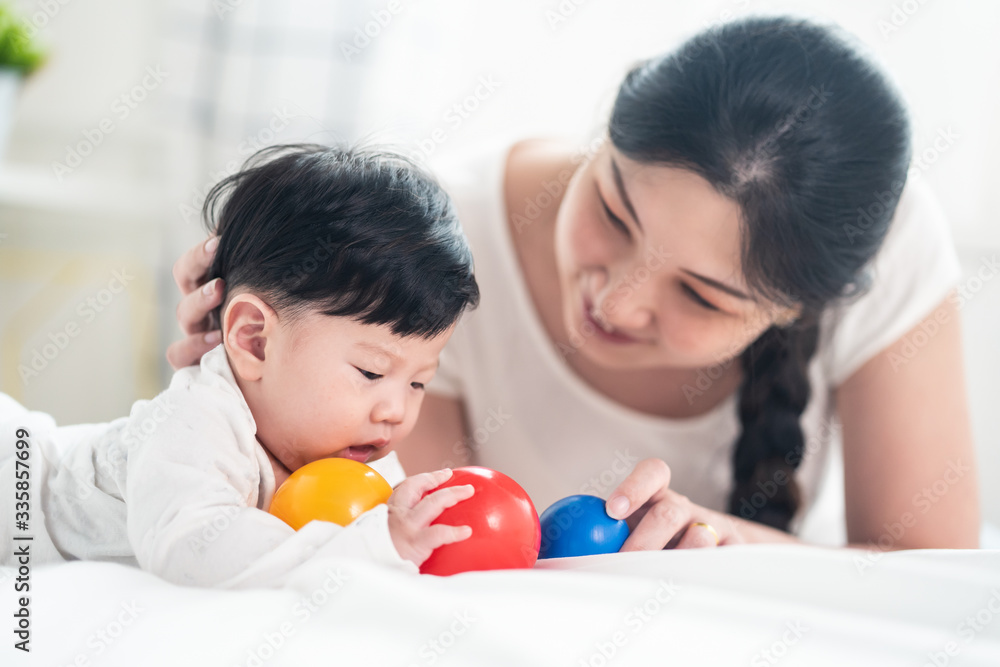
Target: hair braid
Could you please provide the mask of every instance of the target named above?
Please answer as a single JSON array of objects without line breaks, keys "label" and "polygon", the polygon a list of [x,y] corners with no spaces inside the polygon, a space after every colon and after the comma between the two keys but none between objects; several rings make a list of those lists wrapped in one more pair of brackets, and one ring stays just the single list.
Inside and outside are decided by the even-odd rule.
[{"label": "hair braid", "polygon": [[729,512],[786,531],[802,500],[793,474],[803,458],[805,444],[800,419],[810,397],[808,367],[817,347],[819,326],[813,316],[787,328],[771,327],[746,349],[742,356],[744,378],[741,388],[739,412],[743,430],[736,444],[733,457],[735,483],[729,502]]},{"label": "hair braid", "polygon": [[911,152],[909,118],[894,87],[841,30],[789,17],[761,17],[722,24],[695,35],[675,51],[646,61],[629,72],[619,89],[608,125],[612,145],[626,156],[645,164],[685,169],[705,179],[718,192],[740,206],[741,271],[752,294],[780,306],[800,306],[805,316],[791,328],[770,328],[744,352],[739,412],[743,429],[733,452],[734,482],[728,511],[786,531],[802,500],[793,476],[805,450],[800,418],[810,397],[808,365],[817,348],[819,316],[831,304],[858,295],[865,268],[883,245],[908,173]]}]

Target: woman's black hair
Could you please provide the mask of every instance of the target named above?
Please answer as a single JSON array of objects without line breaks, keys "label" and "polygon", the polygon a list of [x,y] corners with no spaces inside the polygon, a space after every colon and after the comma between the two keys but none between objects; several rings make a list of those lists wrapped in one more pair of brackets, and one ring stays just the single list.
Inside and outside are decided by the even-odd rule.
[{"label": "woman's black hair", "polygon": [[[432,177],[403,156],[379,150],[305,144],[268,147],[251,156],[240,171],[220,181],[208,194],[202,212],[208,228],[220,238],[208,279],[224,278],[228,294],[241,287],[259,295],[280,315],[294,317],[312,309],[331,316],[350,317],[367,324],[389,325],[394,335],[432,338],[450,327],[467,307],[476,308],[480,295],[473,271],[473,258],[449,197]],[[212,314],[218,322],[221,307]]]},{"label": "woman's black hair", "polygon": [[742,431],[733,451],[734,481],[728,511],[786,531],[802,500],[793,476],[805,450],[800,418],[810,396],[808,368],[818,344],[820,314],[829,303],[862,294],[871,283],[865,266],[876,254],[888,230],[906,177],[910,156],[909,122],[897,95],[877,69],[832,29],[792,18],[756,18],[717,26],[694,37],[674,52],[639,65],[628,74],[618,92],[609,123],[610,142],[626,156],[640,162],[685,168],[705,178],[718,192],[736,202],[741,210],[741,261],[746,282],[754,293],[778,305],[801,305],[801,315],[792,326],[769,328],[742,353],[743,380],[739,408]]}]

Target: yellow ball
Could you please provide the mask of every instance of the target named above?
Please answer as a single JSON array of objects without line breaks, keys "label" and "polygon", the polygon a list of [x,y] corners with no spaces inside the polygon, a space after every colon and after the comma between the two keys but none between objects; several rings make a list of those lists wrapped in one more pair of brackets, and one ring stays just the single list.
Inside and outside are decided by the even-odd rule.
[{"label": "yellow ball", "polygon": [[345,458],[326,458],[304,465],[293,473],[275,492],[269,511],[296,530],[313,520],[323,520],[346,526],[363,513],[387,501],[393,490],[380,474],[365,464]]}]

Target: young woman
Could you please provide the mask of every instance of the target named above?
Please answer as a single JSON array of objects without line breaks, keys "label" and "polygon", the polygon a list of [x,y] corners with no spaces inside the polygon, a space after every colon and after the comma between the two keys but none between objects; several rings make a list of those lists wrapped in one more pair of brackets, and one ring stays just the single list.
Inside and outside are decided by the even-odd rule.
[{"label": "young woman", "polygon": [[[796,541],[838,440],[842,440],[847,540],[871,549],[978,546],[978,493],[965,395],[957,301],[951,292],[961,276],[945,220],[918,183],[906,183],[910,152],[909,125],[902,105],[881,74],[831,29],[792,19],[766,18],[723,25],[696,36],[672,53],[630,71],[619,90],[602,147],[581,161],[571,146],[527,140],[462,165],[454,179],[441,171],[472,245],[482,297],[480,309],[464,317],[444,353],[414,432],[396,447],[409,473],[472,462],[504,471],[525,486],[541,510],[559,497],[582,492],[606,497],[609,515],[627,518],[633,528],[625,550],[696,547],[743,542]],[[216,338],[205,334],[204,315],[221,300],[225,285],[214,281],[197,290],[211,255],[211,241],[177,261],[175,276],[185,295],[177,314],[188,337],[167,351],[175,367],[195,362]]]}]

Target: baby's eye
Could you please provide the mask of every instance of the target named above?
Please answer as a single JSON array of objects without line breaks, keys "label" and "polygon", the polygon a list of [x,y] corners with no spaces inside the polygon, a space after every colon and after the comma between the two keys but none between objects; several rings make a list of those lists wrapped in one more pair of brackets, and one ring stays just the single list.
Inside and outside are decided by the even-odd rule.
[{"label": "baby's eye", "polygon": [[424,383],[414,382],[410,385],[415,389],[420,390],[424,389]]},{"label": "baby's eye", "polygon": [[356,367],[359,371],[366,379],[371,380],[377,380],[384,376]]}]

